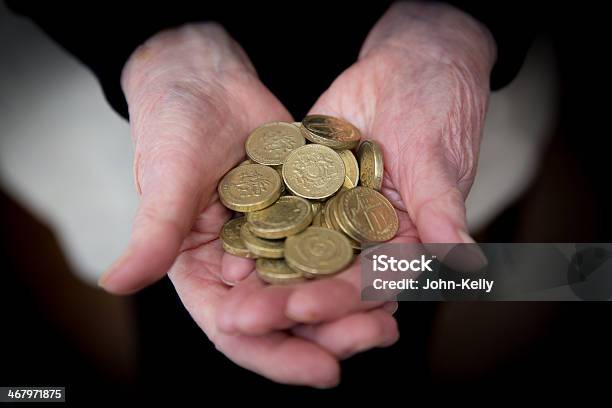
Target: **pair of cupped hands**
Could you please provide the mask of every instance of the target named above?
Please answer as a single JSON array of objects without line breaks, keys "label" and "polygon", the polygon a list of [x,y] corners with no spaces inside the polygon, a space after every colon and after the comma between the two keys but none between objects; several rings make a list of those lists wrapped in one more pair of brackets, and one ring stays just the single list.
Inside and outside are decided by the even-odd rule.
[{"label": "pair of cupped hands", "polygon": [[[261,83],[245,52],[217,23],[200,23],[158,33],[136,50],[125,66],[121,82],[129,107],[132,136],[135,147],[134,173],[141,202],[135,218],[131,240],[123,256],[99,280],[107,291],[119,294],[133,293],[168,274],[190,315],[220,351],[236,363],[277,382],[322,387],[336,386],[340,377],[339,361],[367,349],[392,345],[400,336],[393,316],[398,304],[391,302],[360,301],[360,274],[357,263],[330,279],[285,286],[267,286],[254,275],[254,261],[224,253],[217,235],[231,214],[220,202],[215,188],[225,173],[244,159],[243,143],[251,130],[270,121],[295,121],[279,100]],[[461,11],[442,4],[395,3],[371,30],[355,63],[343,72],[320,97],[310,112],[341,117],[358,126],[364,137],[378,141],[384,152],[384,182],[382,191],[395,207],[401,224],[394,242],[410,243],[473,243],[467,231],[464,201],[473,181],[489,92],[489,78],[496,52],[494,42],[485,27]]]}]

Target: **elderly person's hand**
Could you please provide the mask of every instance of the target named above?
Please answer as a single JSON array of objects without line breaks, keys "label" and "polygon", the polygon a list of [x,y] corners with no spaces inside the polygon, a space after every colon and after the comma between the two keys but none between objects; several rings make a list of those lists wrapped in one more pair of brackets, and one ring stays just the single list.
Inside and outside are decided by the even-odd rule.
[{"label": "elderly person's hand", "polygon": [[[110,292],[123,294],[132,293],[168,274],[187,310],[217,348],[237,364],[280,382],[325,387],[336,385],[339,379],[338,351],[345,355],[370,347],[391,344],[397,339],[397,328],[388,306],[327,324],[327,332],[302,337],[282,330],[267,330],[264,335],[254,336],[221,332],[217,325],[220,302],[232,292],[244,293],[250,282],[256,281],[255,275],[239,288],[232,288],[228,281],[234,276],[244,277],[253,271],[254,261],[224,253],[218,237],[221,227],[232,215],[220,203],[216,190],[219,181],[226,172],[244,159],[244,142],[250,131],[263,123],[273,121],[292,121],[290,114],[259,80],[245,53],[218,25],[207,23],[191,25],[157,34],[135,52],[125,67],[122,82],[129,106],[131,127],[135,151],[134,172],[141,203],[134,223],[132,237],[126,252],[99,281]],[[337,336],[348,331],[352,336]]]},{"label": "elderly person's hand", "polygon": [[[400,230],[394,242],[452,243],[474,242],[468,233],[464,202],[474,179],[489,93],[489,79],[496,52],[492,37],[485,27],[463,12],[443,4],[395,3],[373,28],[361,50],[358,61],[339,76],[312,108],[312,112],[345,118],[361,129],[364,137],[378,141],[384,152],[384,179],[382,191],[395,207],[400,219]],[[322,332],[329,332],[328,323],[379,307],[381,303],[360,301],[360,275],[357,263],[346,271],[332,278],[288,287],[254,288],[254,282],[240,283],[237,288],[248,284],[248,290],[236,290],[227,298],[219,315],[219,328],[232,333],[266,333],[271,330],[293,327],[293,332],[305,337],[320,338]],[[463,259],[473,265],[486,263],[477,249],[466,254],[474,259]],[[334,336],[327,336],[322,344],[332,350]],[[350,330],[335,336],[353,336]]]}]

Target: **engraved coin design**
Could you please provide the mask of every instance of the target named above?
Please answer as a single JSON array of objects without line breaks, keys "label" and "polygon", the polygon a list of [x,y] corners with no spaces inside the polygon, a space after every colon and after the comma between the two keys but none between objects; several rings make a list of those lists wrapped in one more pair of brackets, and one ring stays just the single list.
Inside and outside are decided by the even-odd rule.
[{"label": "engraved coin design", "polygon": [[220,237],[224,250],[229,253],[238,256],[248,258],[254,258],[254,255],[249,251],[241,237],[240,232],[242,227],[246,221],[245,217],[231,219],[225,223],[221,230]]},{"label": "engraved coin design", "polygon": [[381,242],[386,241],[394,237],[398,230],[399,224],[398,218],[395,209],[383,195],[376,191],[366,187],[359,186],[353,189],[345,191],[339,198],[337,214],[342,225],[347,231],[348,235],[354,238],[360,242]]},{"label": "engraved coin design", "polygon": [[221,203],[231,210],[242,213],[242,217],[230,220],[222,228],[219,237],[225,251],[238,256],[256,259],[256,275],[265,282],[273,284],[284,284],[331,276],[347,268],[364,244],[388,241],[398,232],[399,221],[395,208],[378,190],[382,187],[384,169],[382,147],[375,141],[365,140],[359,145],[361,137],[359,129],[344,119],[315,114],[307,116],[302,122],[269,122],[253,130],[245,142],[246,157],[220,180],[217,189]]},{"label": "engraved coin design", "polygon": [[383,172],[384,172],[382,151],[377,142],[371,140],[367,140],[362,142],[358,150],[357,154],[359,162],[360,175],[361,185],[367,187],[377,190],[381,190],[383,179]]},{"label": "engraved coin design", "polygon": [[221,201],[226,207],[236,211],[245,212],[255,211],[266,207],[272,204],[280,196],[281,184],[281,180],[277,171],[270,167],[258,164],[246,164],[237,167],[226,174],[219,184],[218,191]]},{"label": "engraved coin design", "polygon": [[342,119],[325,115],[307,115],[302,122],[302,132],[306,138],[312,142],[327,146],[334,149],[351,149],[357,146],[361,136],[359,130],[354,126],[348,122]]},{"label": "engraved coin design", "polygon": [[285,245],[285,259],[287,263],[292,269],[303,272],[308,277],[316,277],[328,275],[338,272],[342,270],[349,265],[353,257],[353,251],[346,237],[342,234],[336,231],[320,227],[310,227],[301,233],[287,238]]},{"label": "engraved coin design", "polygon": [[310,199],[324,199],[334,194],[343,185],[345,177],[345,170],[343,162],[338,153],[328,147],[314,144],[310,144],[299,148],[290,153],[286,160],[282,170],[283,177],[286,187],[295,195]]},{"label": "engraved coin design", "polygon": [[249,213],[247,218],[251,232],[262,238],[273,239],[283,238],[297,233],[303,230],[311,223],[313,216],[311,205],[308,201],[300,197],[292,196],[284,196],[271,206],[261,210]]},{"label": "engraved coin design", "polygon": [[350,232],[347,228],[342,225],[339,213],[340,209],[339,203],[342,195],[346,193],[346,190],[339,193],[327,202],[329,203],[328,212],[329,216],[325,221],[330,224],[331,228],[346,235],[349,242],[351,246],[354,250],[361,250],[361,245],[359,241],[351,236]]},{"label": "engraved coin design", "polygon": [[305,140],[300,131],[296,126],[290,123],[280,122],[272,122],[259,127],[252,132],[246,142],[246,152],[250,159],[257,163],[272,166],[277,166],[283,164],[288,154],[295,149],[305,144]]}]

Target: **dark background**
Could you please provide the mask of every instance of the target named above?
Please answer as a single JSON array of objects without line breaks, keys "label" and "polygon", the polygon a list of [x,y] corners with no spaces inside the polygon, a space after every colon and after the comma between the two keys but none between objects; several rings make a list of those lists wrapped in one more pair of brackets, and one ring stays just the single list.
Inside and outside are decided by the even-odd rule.
[{"label": "dark background", "polygon": [[[606,389],[612,359],[609,303],[403,303],[397,313],[402,339],[391,348],[367,352],[343,363],[342,385],[330,391],[277,385],[232,364],[209,343],[184,309],[167,278],[129,299],[113,298],[83,284],[73,276],[51,230],[36,219],[5,193],[0,196],[2,227],[0,299],[0,385],[50,385],[67,386],[67,400],[77,406],[86,402],[125,399],[156,401],[189,399],[205,406],[213,396],[233,404],[239,398],[266,403],[318,400],[328,402],[357,402],[366,397],[389,401],[397,399],[406,403],[432,389],[430,397],[479,398],[490,392],[517,397],[530,390],[551,398],[574,394],[587,398]],[[536,178],[525,195],[476,236],[479,242],[612,242],[609,183],[609,99],[606,87],[609,81],[609,25],[604,11],[594,4],[544,5],[512,3],[512,18],[537,15],[537,31],[553,40],[559,71],[560,109],[552,140]],[[275,59],[245,37],[241,40],[266,82],[299,118],[327,85],[354,57],[364,30],[345,28],[331,32],[313,27],[308,30],[314,44],[325,44],[330,35],[347,47],[319,47],[321,65],[291,63],[286,70],[266,69]],[[362,28],[375,21],[382,12],[361,15],[355,6],[344,10]],[[237,33],[252,15],[237,13],[233,19]],[[300,25],[284,22],[283,30],[305,30]],[[114,327],[128,327],[132,336],[124,337],[125,330],[108,329],[104,322]],[[450,393],[457,386],[473,395]],[[521,30],[521,19],[515,22],[517,31]],[[120,345],[107,351],[107,344]],[[325,17],[325,8],[315,12]],[[276,29],[267,35],[278,36]]]}]

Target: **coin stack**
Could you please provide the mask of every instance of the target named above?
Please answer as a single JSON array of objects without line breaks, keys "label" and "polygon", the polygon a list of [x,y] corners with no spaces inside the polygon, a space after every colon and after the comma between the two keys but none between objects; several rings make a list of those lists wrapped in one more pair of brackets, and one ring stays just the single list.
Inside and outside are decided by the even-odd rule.
[{"label": "coin stack", "polygon": [[[225,251],[234,255],[256,259],[256,270],[259,277],[266,282],[275,284],[300,282],[306,279],[330,276],[346,268],[364,243],[383,242],[394,237],[398,229],[398,218],[393,205],[379,192],[383,179],[383,160],[381,148],[375,141],[366,140],[359,144],[361,137],[358,128],[342,119],[325,115],[307,115],[301,123],[272,122],[262,125],[252,132],[246,142],[247,159],[225,175],[218,186],[219,199],[228,208],[242,214],[230,220],[223,226],[220,237]],[[353,152],[357,147],[357,158]]]}]

